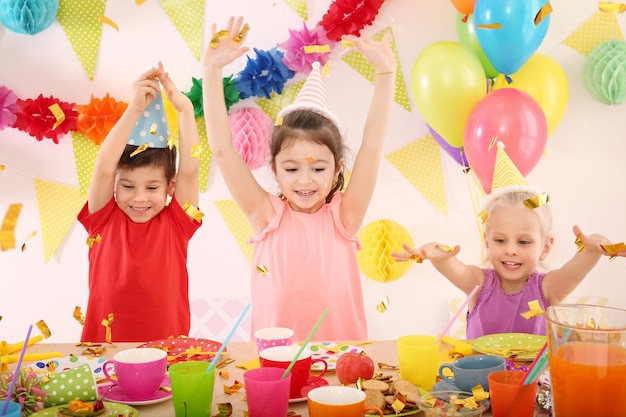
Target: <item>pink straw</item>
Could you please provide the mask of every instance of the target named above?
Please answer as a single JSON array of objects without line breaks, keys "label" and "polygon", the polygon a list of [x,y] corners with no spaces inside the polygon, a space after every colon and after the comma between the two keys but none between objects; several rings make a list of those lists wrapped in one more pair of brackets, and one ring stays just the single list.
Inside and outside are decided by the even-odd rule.
[{"label": "pink straw", "polygon": [[21,366],[28,343],[33,326],[34,325],[30,325],[27,332],[26,337],[24,341],[20,355],[18,359],[12,380],[8,391],[7,392],[7,397],[4,403],[0,416],[5,416],[15,387],[18,375],[20,371]]},{"label": "pink straw", "polygon": [[442,339],[449,330],[454,322],[458,317],[466,306],[476,293],[480,287],[477,284],[461,305],[457,311],[451,319],[443,330],[439,335],[436,341],[436,344],[440,343]]}]

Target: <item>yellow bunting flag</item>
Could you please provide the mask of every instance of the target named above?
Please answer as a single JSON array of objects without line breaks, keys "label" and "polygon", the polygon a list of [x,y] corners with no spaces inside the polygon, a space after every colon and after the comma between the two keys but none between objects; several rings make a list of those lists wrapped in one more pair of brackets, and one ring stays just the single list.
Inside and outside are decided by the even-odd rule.
[{"label": "yellow bunting flag", "polygon": [[102,32],[102,23],[99,16],[103,16],[106,8],[106,1],[98,0],[59,0],[59,5],[57,15],[57,19],[63,28],[67,37],[90,80],[94,77],[97,59],[99,51]]},{"label": "yellow bunting flag", "polygon": [[308,12],[307,7],[306,0],[285,0],[285,1],[293,10],[297,12],[304,21],[308,20]]},{"label": "yellow bunting flag", "polygon": [[283,108],[292,103],[305,82],[303,81],[289,86],[284,89],[282,94],[279,95],[274,92],[270,93],[270,99],[260,99],[255,102],[272,120],[276,120],[278,114]]},{"label": "yellow bunting flag", "polygon": [[85,196],[81,194],[78,188],[38,179],[35,179],[35,185],[44,251],[44,261],[48,262],[63,240],[69,229],[76,219],[76,217],[86,200]]},{"label": "yellow bunting flag", "polygon": [[0,249],[3,251],[13,249],[16,247],[14,231],[22,208],[22,203],[17,203],[15,204],[10,204],[5,214],[0,230]]},{"label": "yellow bunting flag", "polygon": [[[375,75],[375,70],[373,66],[369,64],[362,54],[356,51],[352,51],[343,55],[342,59],[349,65],[365,78],[372,83],[374,83]],[[411,107],[405,82],[402,67],[397,65],[396,80],[394,96],[394,100],[408,111],[411,112]],[[395,56],[396,62],[399,62],[399,57],[394,35],[392,30],[389,26],[373,36],[374,40],[379,41],[382,39],[386,31],[391,31],[391,38],[390,43]]]},{"label": "yellow bunting flag", "polygon": [[616,14],[597,11],[565,39],[563,43],[586,57],[596,46],[606,41],[616,39],[624,39]]},{"label": "yellow bunting flag", "polygon": [[441,160],[441,149],[434,138],[430,135],[428,135],[386,156],[390,163],[404,175],[414,187],[418,189],[427,200],[442,214],[447,215],[447,203],[444,183],[443,170]]},{"label": "yellow bunting flag", "polygon": [[200,192],[206,192],[212,157],[212,152],[209,146],[207,137],[204,117],[196,117],[196,123],[199,136],[200,145],[202,146],[202,152],[200,157],[199,178],[199,182]]},{"label": "yellow bunting flag", "polygon": [[205,2],[202,0],[188,0],[184,1],[176,0],[161,0],[161,4],[173,23],[196,58],[200,60],[202,52],[202,44],[204,23],[205,9],[204,10]]},{"label": "yellow bunting flag", "polygon": [[95,161],[100,145],[95,145],[87,136],[72,130],[71,134],[74,157],[80,192],[82,194],[86,194],[91,178],[94,169]]},{"label": "yellow bunting flag", "polygon": [[223,218],[240,248],[247,259],[250,263],[252,260],[252,245],[247,243],[248,239],[252,236],[253,232],[251,225],[243,213],[234,200],[218,200],[215,203]]}]

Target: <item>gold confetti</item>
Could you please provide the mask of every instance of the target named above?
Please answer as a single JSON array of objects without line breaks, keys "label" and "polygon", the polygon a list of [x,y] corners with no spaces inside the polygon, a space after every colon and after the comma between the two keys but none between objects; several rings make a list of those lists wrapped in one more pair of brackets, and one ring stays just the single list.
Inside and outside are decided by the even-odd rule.
[{"label": "gold confetti", "polygon": [[111,19],[103,15],[99,16],[99,21],[103,23],[107,24],[115,29],[115,30],[119,32],[119,28],[117,24]]},{"label": "gold confetti", "polygon": [[101,235],[99,234],[95,235],[97,236],[90,236],[86,239],[86,243],[89,248],[93,247],[94,243],[99,243],[102,239]]},{"label": "gold confetti", "polygon": [[66,116],[62,109],[58,103],[55,103],[50,106],[49,105],[49,109],[55,118],[55,122],[52,128],[52,130],[54,130],[64,121]]},{"label": "gold confetti", "polygon": [[328,53],[331,51],[330,46],[326,44],[327,45],[308,45],[304,46],[304,52],[305,54],[318,53]]},{"label": "gold confetti", "polygon": [[488,146],[488,150],[491,150],[496,143],[497,139],[497,136],[494,136],[491,140]]},{"label": "gold confetti", "polygon": [[342,39],[341,42],[342,46],[346,48],[350,48],[354,47],[354,42],[347,40]]},{"label": "gold confetti", "polygon": [[483,401],[489,398],[489,393],[484,391],[484,390],[481,384],[480,383],[475,386],[472,389],[473,398],[477,401]]},{"label": "gold confetti", "polygon": [[610,257],[609,260],[612,260],[616,258],[618,252],[622,252],[626,251],[626,245],[622,242],[616,244],[600,245],[603,250],[608,253],[609,253]]},{"label": "gold confetti", "polygon": [[224,385],[224,393],[231,395],[237,393],[242,387],[243,389],[243,384],[240,382],[236,380],[234,384],[228,387],[225,383]]},{"label": "gold confetti", "polygon": [[626,11],[626,3],[601,2],[599,2],[599,10],[603,12],[614,13],[622,13]]},{"label": "gold confetti", "polygon": [[150,134],[155,135],[156,135],[157,131],[157,125],[156,123],[152,123],[150,126]]},{"label": "gold confetti", "polygon": [[54,361],[50,361],[45,364],[45,365],[49,372],[54,372],[56,368],[56,365]]},{"label": "gold confetti", "polygon": [[23,243],[21,249],[22,252],[24,252],[26,248],[26,242],[32,238],[32,237],[36,236],[37,232],[36,231],[32,231],[26,238]]},{"label": "gold confetti", "polygon": [[6,170],[4,169],[6,168],[5,165],[1,164],[0,164],[0,171]]},{"label": "gold confetti", "polygon": [[178,142],[177,139],[171,136],[169,136],[166,145],[166,147],[170,150],[174,149],[173,148],[178,146]]},{"label": "gold confetti", "polygon": [[540,305],[538,300],[535,300],[528,302],[528,305],[530,310],[526,312],[520,313],[520,315],[526,319],[528,319],[542,315],[545,313],[541,306]]},{"label": "gold confetti", "polygon": [[147,1],[148,0],[135,0],[136,5],[139,5],[137,6],[141,5]]},{"label": "gold confetti", "polygon": [[191,153],[191,157],[196,159],[200,159],[202,154],[202,145],[200,144],[195,144],[192,146]]},{"label": "gold confetti", "polygon": [[46,339],[50,337],[51,336],[51,332],[49,328],[43,319],[36,323],[36,325],[42,334]]},{"label": "gold confetti", "polygon": [[[138,154],[148,149],[149,145],[145,143],[141,145],[138,148],[130,154],[130,157],[133,157]],[[152,130],[152,127],[151,128]]]},{"label": "gold confetti", "polygon": [[202,219],[204,215],[202,212],[188,202],[185,202],[182,207],[183,211],[188,215],[198,222],[200,222]]},{"label": "gold confetti", "polygon": [[241,29],[239,33],[237,34],[233,40],[234,42],[238,44],[241,43],[246,36],[250,29],[249,25],[246,23]]},{"label": "gold confetti", "polygon": [[283,116],[279,117],[278,117],[275,122],[275,126],[282,126],[284,120]]},{"label": "gold confetti", "polygon": [[84,325],[84,316],[81,311],[81,307],[80,306],[76,306],[73,313],[73,318],[77,320],[78,321],[80,325]]},{"label": "gold confetti", "polygon": [[229,372],[225,370],[221,369],[220,368],[217,372],[219,376],[227,380],[229,379]]},{"label": "gold confetti", "polygon": [[101,320],[101,325],[105,326],[106,329],[105,334],[105,339],[107,343],[112,343],[112,337],[111,324],[112,326],[114,320],[114,316],[113,313],[109,313],[106,319]]},{"label": "gold confetti", "polygon": [[218,413],[213,415],[213,417],[228,417],[232,415],[233,409],[231,403],[217,403]]},{"label": "gold confetti", "polygon": [[15,239],[14,230],[17,224],[18,219],[23,205],[20,203],[16,203],[14,204],[10,204],[5,214],[2,225],[0,229],[0,249],[4,251],[15,248]]},{"label": "gold confetti", "polygon": [[553,9],[550,3],[546,2],[542,7],[537,14],[534,19],[534,23],[536,26],[538,25],[544,20],[552,13]]},{"label": "gold confetti", "polygon": [[305,161],[312,163],[315,162],[315,159],[312,157],[307,157],[306,156]]},{"label": "gold confetti", "polygon": [[331,62],[330,60],[322,67],[321,72],[320,70],[322,76],[328,76],[330,73],[331,66]]},{"label": "gold confetti", "polygon": [[213,36],[210,42],[210,47],[215,48],[217,47],[219,43],[219,39],[226,38],[229,36],[229,32],[226,30],[220,30]]},{"label": "gold confetti", "polygon": [[584,242],[582,236],[578,235],[575,240],[575,245],[576,243],[578,253],[581,253],[585,248]]},{"label": "gold confetti", "polygon": [[438,245],[438,247],[442,250],[446,252],[450,252],[454,250],[454,247],[447,245]]},{"label": "gold confetti", "polygon": [[423,258],[420,256],[416,254],[412,254],[414,255],[410,255],[408,259],[411,260],[415,261],[417,263],[421,263],[423,262]]},{"label": "gold confetti", "polygon": [[403,395],[399,393],[398,392],[395,399],[391,405],[391,407],[396,413],[400,413],[405,408],[406,404],[406,400],[405,400]]},{"label": "gold confetti", "polygon": [[484,29],[501,29],[501,24],[499,23],[493,23],[489,24],[480,24],[476,25],[477,28]]},{"label": "gold confetti", "polygon": [[381,313],[385,312],[389,307],[389,303],[390,304],[388,296],[385,296],[383,300],[376,306],[377,311]]},{"label": "gold confetti", "polygon": [[478,216],[481,220],[482,224],[486,223],[488,219],[488,215],[486,211],[485,212],[484,210],[479,213],[478,212],[477,218]]},{"label": "gold confetti", "polygon": [[258,273],[259,273],[264,276],[268,276],[269,272],[267,267],[263,265],[257,265],[256,269]]},{"label": "gold confetti", "polygon": [[549,201],[549,197],[547,192],[544,192],[534,197],[527,199],[523,202],[524,206],[530,209],[534,209],[542,206],[548,203]]}]

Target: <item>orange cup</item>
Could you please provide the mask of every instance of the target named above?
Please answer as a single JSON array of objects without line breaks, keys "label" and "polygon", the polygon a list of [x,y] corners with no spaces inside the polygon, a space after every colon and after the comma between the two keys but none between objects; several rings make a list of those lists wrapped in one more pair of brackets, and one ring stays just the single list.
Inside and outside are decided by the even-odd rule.
[{"label": "orange cup", "polygon": [[367,411],[375,411],[380,417],[384,417],[382,410],[376,407],[367,406],[365,403],[366,396],[364,392],[356,388],[345,386],[326,386],[313,389],[308,394],[307,400],[309,415],[311,417],[363,417]]},{"label": "orange cup", "polygon": [[532,383],[523,385],[522,382],[526,376],[525,372],[513,370],[494,371],[488,376],[491,405],[491,409],[493,417],[534,417],[535,404],[537,389],[537,383]]}]

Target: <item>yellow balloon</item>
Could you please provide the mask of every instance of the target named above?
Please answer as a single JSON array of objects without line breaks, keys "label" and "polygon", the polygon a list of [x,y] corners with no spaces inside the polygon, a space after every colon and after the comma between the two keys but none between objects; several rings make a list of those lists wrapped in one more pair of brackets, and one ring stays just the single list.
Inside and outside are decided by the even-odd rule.
[{"label": "yellow balloon", "polygon": [[461,43],[452,41],[439,41],[425,48],[416,59],[412,68],[411,77],[411,92],[417,108],[427,124],[452,146],[459,147],[463,145],[463,137],[465,124],[474,105],[486,95],[486,76],[480,61],[472,51]]},{"label": "yellow balloon", "polygon": [[534,54],[529,59],[517,72],[509,75],[511,83],[507,81],[504,75],[500,74],[495,80],[493,90],[505,88],[515,88],[525,92],[535,99],[543,111],[547,121],[547,132],[549,136],[560,123],[566,111],[569,95],[569,87],[567,77],[559,63],[550,57],[540,54]]},{"label": "yellow balloon", "polygon": [[381,282],[388,282],[396,280],[406,273],[412,266],[412,262],[396,262],[390,255],[391,252],[403,252],[402,243],[406,243],[413,247],[413,242],[411,236],[405,228],[399,224],[391,220],[378,220],[369,224],[359,233],[358,237],[362,244],[362,249],[357,252],[357,256],[358,264],[362,273],[373,280]]}]

